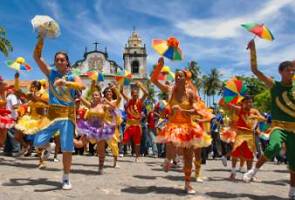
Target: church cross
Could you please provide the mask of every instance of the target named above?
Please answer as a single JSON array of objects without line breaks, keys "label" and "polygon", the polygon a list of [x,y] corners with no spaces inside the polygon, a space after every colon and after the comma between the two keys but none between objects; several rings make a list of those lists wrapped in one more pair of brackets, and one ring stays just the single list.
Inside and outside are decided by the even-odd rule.
[{"label": "church cross", "polygon": [[97,42],[92,43],[95,44],[95,51],[97,51],[97,48],[98,44],[101,44]]}]

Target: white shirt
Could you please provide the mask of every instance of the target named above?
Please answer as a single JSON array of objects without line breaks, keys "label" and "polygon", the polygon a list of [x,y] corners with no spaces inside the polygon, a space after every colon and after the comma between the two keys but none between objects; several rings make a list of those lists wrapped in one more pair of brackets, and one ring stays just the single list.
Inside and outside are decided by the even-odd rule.
[{"label": "white shirt", "polygon": [[15,94],[9,94],[6,99],[7,103],[6,101],[6,109],[10,111],[11,111],[11,116],[13,119],[17,119],[18,115],[18,114],[17,110],[13,109],[13,106],[18,105],[20,103]]}]

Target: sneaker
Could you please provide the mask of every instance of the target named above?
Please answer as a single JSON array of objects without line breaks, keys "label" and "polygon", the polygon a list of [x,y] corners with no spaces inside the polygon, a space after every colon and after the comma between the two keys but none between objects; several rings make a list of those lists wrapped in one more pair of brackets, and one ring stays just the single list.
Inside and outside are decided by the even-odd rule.
[{"label": "sneaker", "polygon": [[40,163],[38,166],[39,169],[45,169],[46,167],[47,166],[43,163]]},{"label": "sneaker", "polygon": [[69,179],[64,177],[63,176],[62,185],[62,189],[65,190],[71,190],[72,188],[72,186]]},{"label": "sneaker", "polygon": [[223,157],[222,155],[221,160],[224,167],[227,167],[227,159],[224,155]]},{"label": "sneaker", "polygon": [[120,158],[124,157],[124,154],[119,154],[119,157],[122,157]]},{"label": "sneaker", "polygon": [[54,162],[58,162],[61,161],[57,158],[54,158],[53,161]]},{"label": "sneaker", "polygon": [[186,193],[187,194],[191,195],[196,194],[196,191],[188,184],[186,184],[184,189]]},{"label": "sneaker", "polygon": [[255,171],[256,170],[252,169],[250,170],[243,175],[243,181],[247,182],[247,183],[251,181],[251,179],[252,181],[255,175]]},{"label": "sneaker", "polygon": [[201,183],[205,182],[204,181],[202,177],[196,177],[196,182]]}]

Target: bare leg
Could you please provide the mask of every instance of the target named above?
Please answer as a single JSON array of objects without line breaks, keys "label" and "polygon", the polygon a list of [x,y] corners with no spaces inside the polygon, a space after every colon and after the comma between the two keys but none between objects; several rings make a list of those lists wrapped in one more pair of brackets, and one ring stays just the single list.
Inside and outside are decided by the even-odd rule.
[{"label": "bare leg", "polygon": [[64,170],[64,174],[69,174],[71,169],[72,159],[72,152],[63,152],[63,162]]},{"label": "bare leg", "polygon": [[99,174],[103,174],[104,161],[105,157],[105,141],[103,140],[99,141],[97,143],[97,152],[99,159]]},{"label": "bare leg", "polygon": [[184,168],[183,167],[184,175],[185,185],[185,189],[188,194],[192,194],[195,193],[195,192],[192,187],[190,183],[192,168],[193,150],[192,148],[184,148],[183,150]]},{"label": "bare leg", "polygon": [[0,146],[1,148],[4,144],[6,140],[7,136],[7,129],[0,129]]},{"label": "bare leg", "polygon": [[197,182],[203,182],[203,180],[200,176],[201,166],[201,148],[196,148],[198,149],[194,149],[195,159],[194,163],[195,165],[195,177]]},{"label": "bare leg", "polygon": [[231,174],[229,179],[231,180],[235,180],[236,174],[236,170],[237,158],[234,158],[233,156],[232,161],[232,169]]},{"label": "bare leg", "polygon": [[165,172],[168,172],[171,166],[171,161],[175,159],[176,157],[176,152],[177,150],[175,146],[170,142],[171,143],[166,143],[166,159],[165,159],[163,167]]},{"label": "bare leg", "polygon": [[134,145],[135,147],[135,151],[136,157],[135,161],[137,162],[140,156],[140,144],[136,144]]}]

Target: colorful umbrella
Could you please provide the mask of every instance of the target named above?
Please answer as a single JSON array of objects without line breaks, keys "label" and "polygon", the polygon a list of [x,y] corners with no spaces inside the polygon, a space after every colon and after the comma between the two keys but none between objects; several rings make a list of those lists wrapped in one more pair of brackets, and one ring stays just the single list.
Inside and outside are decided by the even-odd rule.
[{"label": "colorful umbrella", "polygon": [[163,66],[163,67],[160,74],[159,73],[158,80],[164,80],[173,81],[175,77],[175,75],[171,70],[169,66]]},{"label": "colorful umbrella", "polygon": [[99,72],[93,71],[88,71],[90,72],[86,72],[84,75],[88,76],[90,79],[95,81],[100,82],[104,81],[104,74],[101,72],[97,73]]},{"label": "colorful umbrella", "polygon": [[247,89],[246,85],[240,80],[239,80],[235,77],[233,77],[233,78],[226,82],[225,89],[224,87],[223,94],[223,98],[225,103],[239,103],[244,97],[246,95]]},{"label": "colorful umbrella", "polygon": [[172,60],[182,60],[183,58],[182,50],[179,47],[179,41],[174,37],[169,37],[167,40],[155,39],[152,41],[152,46],[155,51],[160,54],[160,55]]},{"label": "colorful umbrella", "polygon": [[55,20],[48,16],[42,15],[36,15],[31,21],[32,25],[34,30],[37,30],[40,35],[45,36],[51,38],[55,38],[59,36],[60,34],[60,29],[59,25]]},{"label": "colorful umbrella", "polygon": [[241,26],[243,27],[250,32],[254,33],[257,36],[263,39],[269,40],[270,41],[274,40],[273,34],[271,32],[264,24],[250,23],[246,23],[248,24],[242,24]]},{"label": "colorful umbrella", "polygon": [[121,85],[129,85],[131,81],[132,77],[132,74],[129,72],[125,70],[124,73],[120,72],[122,73],[117,73],[116,77],[115,75],[115,80]]},{"label": "colorful umbrella", "polygon": [[22,57],[18,57],[16,60],[12,61],[10,60],[6,61],[6,65],[9,67],[18,71],[29,71],[33,68],[31,66],[26,63],[24,58]]}]

